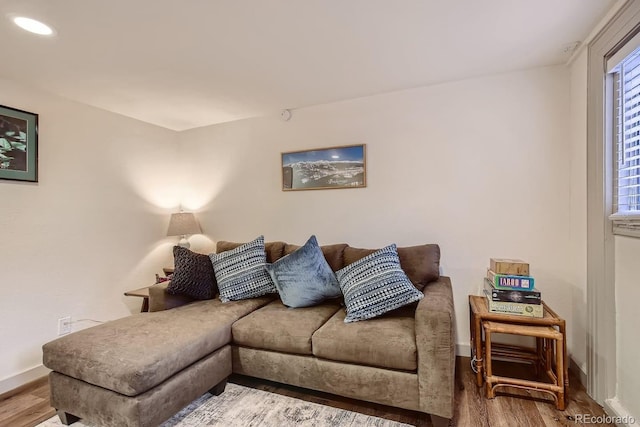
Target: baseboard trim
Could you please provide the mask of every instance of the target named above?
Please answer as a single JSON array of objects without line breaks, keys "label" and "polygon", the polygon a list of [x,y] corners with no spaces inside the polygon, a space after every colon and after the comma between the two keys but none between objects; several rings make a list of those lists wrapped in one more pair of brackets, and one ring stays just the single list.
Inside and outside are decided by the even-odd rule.
[{"label": "baseboard trim", "polygon": [[462,343],[458,343],[457,345],[456,343],[456,355],[459,356],[470,357],[471,355],[470,346],[471,345]]},{"label": "baseboard trim", "polygon": [[606,399],[603,406],[606,414],[612,419],[606,421],[614,423],[619,427],[631,427],[639,425],[635,424],[640,420],[634,418],[621,404],[617,398],[613,398],[611,399]]},{"label": "baseboard trim", "polygon": [[586,389],[587,385],[587,376],[586,372],[581,369],[579,364],[572,358],[570,356],[569,360],[570,364],[569,366],[569,370],[575,374],[578,378],[582,386]]},{"label": "baseboard trim", "polygon": [[0,380],[0,399],[6,398],[10,395],[15,394],[31,383],[41,379],[49,374],[50,370],[42,365],[39,365],[10,377]]}]

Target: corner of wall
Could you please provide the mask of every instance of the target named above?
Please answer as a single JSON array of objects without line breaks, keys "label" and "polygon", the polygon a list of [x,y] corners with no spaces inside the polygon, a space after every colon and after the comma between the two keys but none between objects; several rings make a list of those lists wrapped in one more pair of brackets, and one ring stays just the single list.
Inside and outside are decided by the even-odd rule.
[{"label": "corner of wall", "polygon": [[629,413],[626,409],[620,402],[617,397],[613,397],[615,398],[605,400],[603,407],[609,419],[605,420],[606,422],[615,424],[619,427],[628,427],[637,426],[640,420]]}]

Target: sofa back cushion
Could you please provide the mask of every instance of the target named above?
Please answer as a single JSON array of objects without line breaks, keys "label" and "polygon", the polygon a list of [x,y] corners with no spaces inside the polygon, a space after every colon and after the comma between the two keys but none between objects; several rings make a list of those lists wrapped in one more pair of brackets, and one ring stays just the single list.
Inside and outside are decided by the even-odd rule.
[{"label": "sofa back cushion", "polygon": [[[436,244],[426,244],[424,245],[397,248],[402,268],[416,288],[422,291],[427,284],[439,279],[440,247]],[[378,250],[379,249],[367,249],[351,247],[346,244],[321,245],[325,258],[334,272]],[[267,255],[267,262],[272,263],[283,256],[291,253],[301,246],[278,241],[265,243],[265,248]],[[218,241],[216,253],[222,252],[233,249],[243,244],[225,241]]]},{"label": "sofa back cushion", "polygon": [[[436,244],[426,244],[424,245],[397,248],[397,252],[399,257],[401,266],[404,271],[412,283],[418,290],[422,291],[427,284],[439,278],[440,247]],[[344,265],[346,266],[367,256],[377,251],[377,249],[364,249],[347,246],[344,250]]]},{"label": "sofa back cushion", "polygon": [[[344,267],[345,266],[344,259],[344,250],[349,246],[346,244],[334,244],[330,245],[324,245],[320,247],[327,262],[331,268],[334,272]],[[300,248],[300,246],[296,245],[288,244],[284,244],[284,255],[287,255],[291,253]]]}]

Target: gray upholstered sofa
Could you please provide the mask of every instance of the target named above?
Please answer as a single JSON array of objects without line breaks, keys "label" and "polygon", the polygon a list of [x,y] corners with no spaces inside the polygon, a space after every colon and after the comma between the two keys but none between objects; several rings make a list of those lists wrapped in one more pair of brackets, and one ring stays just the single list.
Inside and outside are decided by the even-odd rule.
[{"label": "gray upholstered sofa", "polygon": [[[152,287],[150,293],[150,313],[137,314],[75,333],[43,345],[44,365],[50,368],[51,402],[66,425],[78,418],[86,418],[101,425],[134,426],[156,426],[206,391],[222,393],[228,375],[236,373],[430,414],[437,425],[453,417],[455,356],[454,351],[454,309],[450,279],[438,274],[440,254],[437,244],[397,249],[402,267],[416,287],[425,294],[422,300],[377,318],[344,324],[345,310],[337,300],[311,307],[291,309],[283,305],[276,295],[226,303],[217,299],[192,302],[188,298],[167,294],[167,282]],[[326,259],[334,271],[372,252],[342,244],[321,247]],[[272,262],[298,248],[281,242],[266,243],[267,261]],[[217,253],[234,248],[236,243],[218,242]]]}]

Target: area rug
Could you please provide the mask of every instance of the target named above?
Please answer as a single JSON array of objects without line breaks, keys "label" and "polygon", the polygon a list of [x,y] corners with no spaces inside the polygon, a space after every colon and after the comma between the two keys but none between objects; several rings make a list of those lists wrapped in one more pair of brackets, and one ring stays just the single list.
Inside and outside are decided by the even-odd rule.
[{"label": "area rug", "polygon": [[[291,426],[314,427],[356,427],[409,427],[409,425],[310,402],[229,383],[222,395],[216,396],[207,393],[194,401],[173,417],[164,423],[161,427],[237,426],[250,427],[254,426],[275,427]],[[57,427],[64,426],[56,416],[36,426],[40,427]],[[82,420],[73,424],[74,427],[97,427]]]}]

